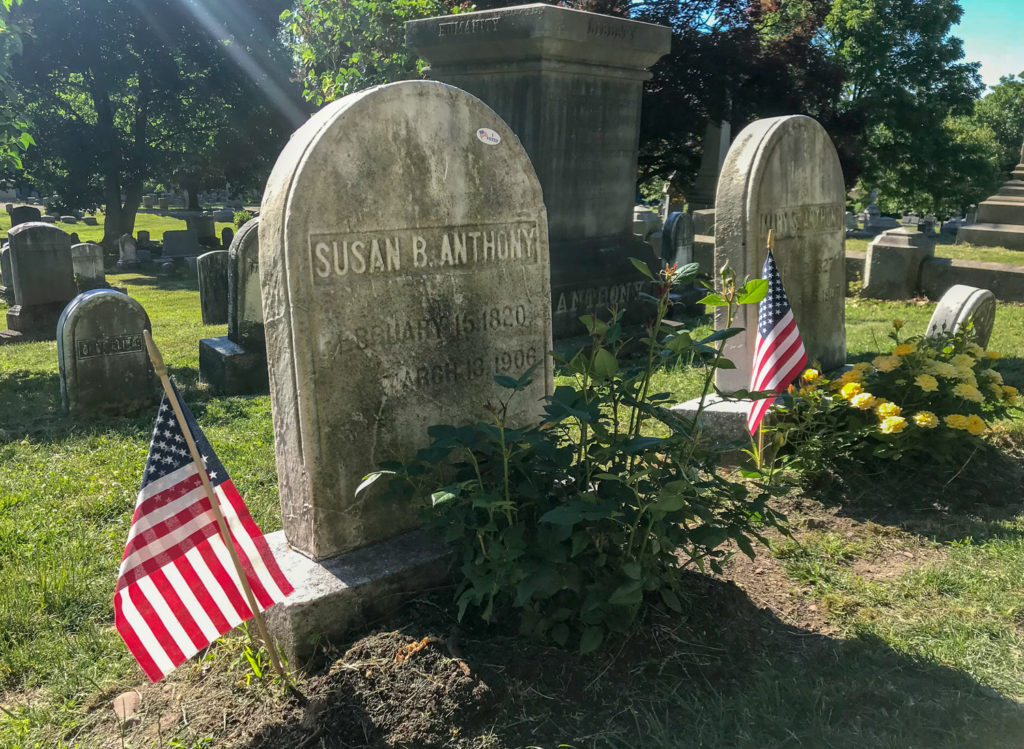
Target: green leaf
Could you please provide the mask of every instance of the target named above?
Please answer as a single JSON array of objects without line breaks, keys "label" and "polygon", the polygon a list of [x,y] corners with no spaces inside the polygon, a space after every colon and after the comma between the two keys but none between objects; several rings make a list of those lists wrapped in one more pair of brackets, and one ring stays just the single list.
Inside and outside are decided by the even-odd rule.
[{"label": "green leaf", "polygon": [[572,525],[582,520],[598,520],[609,516],[612,506],[604,504],[596,504],[580,500],[574,500],[561,505],[547,512],[539,518],[540,522],[549,523],[555,525]]},{"label": "green leaf", "polygon": [[633,580],[640,580],[641,574],[641,567],[639,563],[635,561],[626,562],[621,568],[626,576]]},{"label": "green leaf", "polygon": [[493,379],[501,387],[509,389],[516,389],[518,385],[517,379],[503,375],[495,375]]},{"label": "green leaf", "polygon": [[731,338],[743,332],[746,329],[735,327],[733,328],[729,328],[717,330],[698,342],[702,344],[707,344]]},{"label": "green leaf", "polygon": [[586,628],[581,636],[579,650],[580,654],[587,654],[597,649],[601,644],[604,638],[604,627],[595,626]]},{"label": "green leaf", "polygon": [[630,580],[617,588],[609,597],[607,602],[612,605],[634,606],[638,604],[642,601],[643,587],[642,581],[638,580]]},{"label": "green leaf", "polygon": [[751,304],[758,303],[764,299],[767,294],[769,287],[769,281],[765,279],[750,279],[737,293],[737,302],[740,304]]},{"label": "green leaf", "polygon": [[431,494],[431,500],[434,507],[457,498],[458,495],[452,492],[445,490],[441,490]]},{"label": "green leaf", "polygon": [[646,263],[636,258],[630,258],[630,261],[637,270],[649,279],[653,281],[654,277]]},{"label": "green leaf", "polygon": [[566,624],[560,622],[553,627],[551,631],[552,640],[562,647],[567,643],[570,631]]},{"label": "green leaf", "polygon": [[353,496],[357,496],[383,476],[386,475],[395,475],[395,471],[377,471],[364,476],[363,480],[357,487]]},{"label": "green leaf", "polygon": [[682,613],[682,605],[675,593],[669,588],[661,588],[660,593],[662,599],[668,608],[673,611],[678,613]]},{"label": "green leaf", "polygon": [[722,296],[716,293],[710,293],[703,298],[697,303],[707,306],[715,307],[720,306],[727,306],[728,304],[727,300]]},{"label": "green leaf", "polygon": [[603,379],[610,379],[618,370],[618,362],[614,355],[606,349],[601,348],[596,351],[594,356],[593,363],[594,376]]}]

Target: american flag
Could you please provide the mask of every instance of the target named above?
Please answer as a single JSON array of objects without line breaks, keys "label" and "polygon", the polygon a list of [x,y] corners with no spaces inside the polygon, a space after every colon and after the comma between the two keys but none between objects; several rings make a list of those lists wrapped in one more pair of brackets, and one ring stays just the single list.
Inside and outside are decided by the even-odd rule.
[{"label": "american flag", "polygon": [[[118,575],[114,599],[115,627],[148,677],[155,682],[227,631],[253,616],[180,426],[166,394],[161,401],[130,532]],[[184,417],[198,448],[249,583],[261,610],[283,599],[293,591],[235,487],[186,405],[178,398]]]},{"label": "american flag", "polygon": [[[808,360],[805,348],[794,318],[773,254],[769,249],[763,268],[762,278],[769,281],[769,290],[760,304],[755,351],[751,375],[750,391],[782,391],[803,372]],[[775,395],[767,398],[752,401],[747,421],[748,430],[752,435],[756,432],[765,414],[775,400]]]}]

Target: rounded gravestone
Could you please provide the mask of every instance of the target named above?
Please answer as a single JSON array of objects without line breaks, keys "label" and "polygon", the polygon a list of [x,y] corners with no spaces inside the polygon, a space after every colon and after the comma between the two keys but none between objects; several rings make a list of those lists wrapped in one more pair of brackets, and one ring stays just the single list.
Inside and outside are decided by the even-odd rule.
[{"label": "rounded gravestone", "polygon": [[363,476],[385,460],[408,458],[427,443],[427,427],[436,424],[462,424],[486,417],[486,406],[510,395],[493,380],[496,375],[518,377],[533,364],[539,365],[531,384],[510,403],[513,423],[534,417],[551,380],[551,317],[547,223],[541,190],[529,157],[506,123],[480,100],[456,88],[429,80],[374,87],[329,104],[294,134],[277,161],[264,194],[259,232],[261,284],[284,530],[290,545],[317,560],[395,536],[417,525],[412,497],[406,505],[379,500],[373,493],[353,495]]},{"label": "rounded gravestone", "polygon": [[[662,260],[669,265],[677,264],[684,265],[693,261],[693,248],[695,235],[693,218],[690,214],[683,212],[674,212],[669,214],[662,231]],[[706,272],[710,269],[702,269]]]},{"label": "rounded gravestone", "polygon": [[[845,292],[845,187],[840,163],[833,143],[822,126],[812,118],[796,115],[754,121],[740,132],[730,148],[718,182],[715,222],[715,269],[728,261],[738,279],[761,277],[770,229],[774,237],[774,256],[810,361],[830,370],[845,364],[846,353],[844,318]],[[733,324],[746,332],[727,341],[724,354],[735,363],[737,369],[719,371],[715,384],[726,393],[749,387],[759,305],[744,305]],[[716,327],[724,327],[724,308],[716,308]]]},{"label": "rounded gravestone", "polygon": [[260,285],[259,260],[259,218],[254,218],[245,223],[233,237],[228,254],[228,337],[235,343],[264,345],[263,315]]},{"label": "rounded gravestone", "polygon": [[197,260],[197,270],[202,322],[207,325],[216,325],[228,323],[228,250],[215,250],[200,255]]},{"label": "rounded gravestone", "polygon": [[72,413],[103,412],[120,414],[133,412],[154,403],[156,390],[150,363],[141,332],[150,328],[148,316],[140,304],[126,294],[108,289],[96,289],[77,296],[66,306],[59,319],[57,327],[58,358],[63,408]]},{"label": "rounded gravestone", "polygon": [[959,284],[950,287],[943,295],[933,313],[926,331],[926,337],[934,337],[946,334],[954,334],[970,321],[972,323],[977,339],[977,343],[983,347],[987,346],[993,328],[996,309],[996,298],[990,290]]}]

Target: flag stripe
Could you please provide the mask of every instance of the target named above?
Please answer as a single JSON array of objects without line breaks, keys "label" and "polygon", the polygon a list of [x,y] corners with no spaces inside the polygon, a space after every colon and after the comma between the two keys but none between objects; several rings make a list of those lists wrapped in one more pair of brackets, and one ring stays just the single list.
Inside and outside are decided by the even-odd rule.
[{"label": "flag stripe", "polygon": [[[227,480],[218,487],[229,501],[229,506],[222,505],[222,509],[234,533],[238,536],[244,546],[248,555],[270,591],[277,591],[274,595],[274,600],[281,600],[291,594],[294,590],[277,563],[264,537],[252,517],[232,481]],[[238,531],[235,527],[235,522],[241,523],[244,532]]]},{"label": "flag stripe", "polygon": [[228,631],[232,626],[222,612],[223,608],[229,606],[226,596],[222,596],[224,607],[213,597],[218,589],[207,586],[200,577],[189,555],[198,556],[194,549],[175,560],[174,565],[183,580],[200,605],[202,610],[217,631],[210,637],[210,642],[224,632]]},{"label": "flag stripe", "polygon": [[[154,585],[157,594],[167,605],[180,626],[182,631],[189,639],[193,653],[205,646],[208,641],[204,639],[203,635],[196,621],[169,580],[165,570],[174,570],[174,565],[168,565],[151,574],[145,579]],[[191,649],[187,646],[182,648],[183,652]]]},{"label": "flag stripe", "polygon": [[185,660],[197,650],[188,636],[180,620],[168,602],[161,594],[152,576],[148,576],[138,581],[131,589],[146,599],[151,609],[145,614],[147,621],[176,666]]},{"label": "flag stripe", "polygon": [[184,661],[185,657],[158,616],[154,613],[153,602],[148,599],[140,588],[139,584],[133,584],[126,588],[127,593],[145,627],[143,633],[148,632],[169,661],[172,667],[175,667]]},{"label": "flag stripe", "polygon": [[162,649],[158,645],[139,615],[125,590],[122,590],[115,595],[115,625],[129,649],[145,673],[151,680],[156,681],[174,667]]},{"label": "flag stripe", "polygon": [[202,642],[196,644],[201,648],[219,636],[220,631],[212,620],[206,606],[201,603],[198,597],[185,580],[180,568],[183,558],[179,558],[173,564],[165,566],[161,571],[179,599],[181,606],[187,609],[195,624]]},{"label": "flag stripe", "polygon": [[227,631],[242,621],[244,617],[240,616],[226,593],[207,566],[206,562],[198,548],[189,551],[186,556],[190,564],[190,568],[199,580],[201,587],[211,598],[214,606],[211,615],[215,612],[219,616],[223,623],[220,627],[221,633]]},{"label": "flag stripe", "polygon": [[801,340],[797,336],[785,351],[780,350],[766,362],[755,384],[755,389],[762,390],[781,388],[788,385],[799,371],[795,372],[792,370],[800,368],[798,363],[802,360],[806,363],[806,354]]},{"label": "flag stripe", "polygon": [[236,618],[229,616],[228,618],[236,623],[241,620],[246,620],[252,616],[252,612],[246,602],[240,589],[240,582],[230,567],[232,566],[227,550],[222,539],[218,537],[209,539],[197,548],[205,563],[205,570],[211,574],[219,587],[226,594]]}]

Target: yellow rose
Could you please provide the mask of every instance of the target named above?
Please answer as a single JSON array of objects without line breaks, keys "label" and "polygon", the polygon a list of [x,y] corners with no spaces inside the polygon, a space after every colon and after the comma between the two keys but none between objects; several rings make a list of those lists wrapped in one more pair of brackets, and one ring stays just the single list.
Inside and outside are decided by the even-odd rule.
[{"label": "yellow rose", "polygon": [[881,372],[890,372],[900,366],[901,360],[898,356],[888,355],[878,356],[872,360],[872,365]]},{"label": "yellow rose", "polygon": [[985,432],[987,428],[987,426],[983,420],[976,414],[971,414],[968,418],[968,420],[966,428],[969,433],[973,435],[979,435]]},{"label": "yellow rose", "polygon": [[863,393],[863,388],[861,384],[857,382],[849,382],[842,386],[840,391],[841,397],[846,400],[850,400]]},{"label": "yellow rose", "polygon": [[850,405],[861,410],[867,410],[872,408],[876,402],[876,398],[869,393],[862,392],[850,398]]},{"label": "yellow rose", "polygon": [[973,386],[977,387],[977,379],[973,371],[969,369],[957,369],[957,379],[964,383],[967,383]]},{"label": "yellow rose", "polygon": [[817,369],[809,368],[803,372],[803,379],[808,382],[812,382],[816,380],[820,377],[820,373]]},{"label": "yellow rose", "polygon": [[994,351],[987,351],[986,354],[987,358],[992,359],[1000,359],[1002,355],[1000,352]]},{"label": "yellow rose", "polygon": [[883,420],[895,416],[900,416],[902,410],[901,407],[892,402],[883,400],[875,408],[876,414]]},{"label": "yellow rose", "polygon": [[976,343],[967,343],[966,348],[967,352],[977,359],[979,359],[985,356],[985,350],[981,346]]},{"label": "yellow rose", "polygon": [[888,416],[880,423],[880,430],[885,434],[897,434],[902,431],[906,427],[907,423],[904,417],[896,415]]},{"label": "yellow rose", "polygon": [[932,373],[938,376],[948,379],[954,379],[958,377],[959,373],[955,366],[945,362],[935,362]]},{"label": "yellow rose", "polygon": [[892,321],[892,325],[896,330],[900,330],[903,326],[904,324],[902,320],[897,318]]},{"label": "yellow rose", "polygon": [[993,369],[987,369],[981,371],[979,375],[981,378],[988,382],[993,382],[997,384],[1003,384],[1003,379],[1002,374]]},{"label": "yellow rose", "polygon": [[982,394],[976,386],[966,383],[958,383],[953,389],[953,393],[959,397],[974,402],[981,403],[984,399]]},{"label": "yellow rose", "polygon": [[925,392],[935,392],[938,388],[938,382],[935,377],[929,374],[920,374],[915,379],[915,383],[919,388]]},{"label": "yellow rose", "polygon": [[865,376],[871,371],[872,367],[870,363],[866,362],[861,362],[854,364],[851,371],[855,373],[861,377]]},{"label": "yellow rose", "polygon": [[968,417],[961,414],[951,414],[943,418],[947,426],[954,429],[966,430],[969,421]]},{"label": "yellow rose", "polygon": [[916,349],[916,345],[908,343],[906,344],[902,344],[895,347],[892,353],[897,356],[904,356],[914,352]]},{"label": "yellow rose", "polygon": [[971,369],[975,363],[973,358],[966,354],[956,354],[950,361],[951,364],[958,369]]},{"label": "yellow rose", "polygon": [[1017,388],[1005,384],[1002,388],[1002,395],[1003,399],[1011,403],[1015,403],[1019,392]]},{"label": "yellow rose", "polygon": [[929,411],[920,411],[914,414],[913,419],[915,423],[918,427],[929,429],[935,428],[938,424],[938,419],[934,413]]},{"label": "yellow rose", "polygon": [[1003,399],[1003,390],[1001,385],[993,383],[988,384],[989,389],[993,394],[996,399]]}]

